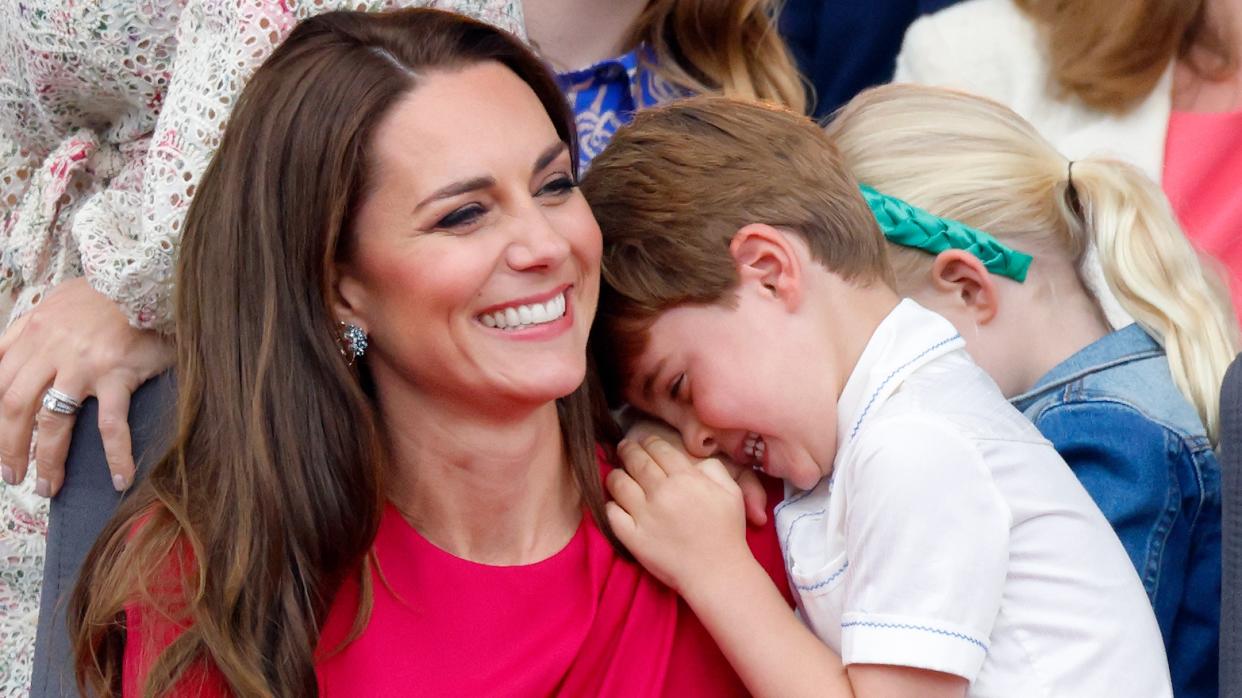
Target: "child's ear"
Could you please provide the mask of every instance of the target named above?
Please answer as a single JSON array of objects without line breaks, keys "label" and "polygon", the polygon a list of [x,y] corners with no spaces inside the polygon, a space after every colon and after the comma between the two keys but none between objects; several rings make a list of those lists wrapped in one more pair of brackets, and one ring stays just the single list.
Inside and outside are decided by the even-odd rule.
[{"label": "child's ear", "polygon": [[730,251],[735,263],[741,285],[756,284],[767,294],[794,307],[800,302],[803,282],[801,261],[787,233],[765,224],[749,224],[737,230],[730,244]]},{"label": "child's ear", "polygon": [[994,278],[975,255],[963,250],[951,249],[940,253],[934,261],[931,276],[931,283],[938,291],[949,293],[953,298],[953,302],[960,304],[975,321],[981,325],[992,320],[998,309],[998,290]]}]

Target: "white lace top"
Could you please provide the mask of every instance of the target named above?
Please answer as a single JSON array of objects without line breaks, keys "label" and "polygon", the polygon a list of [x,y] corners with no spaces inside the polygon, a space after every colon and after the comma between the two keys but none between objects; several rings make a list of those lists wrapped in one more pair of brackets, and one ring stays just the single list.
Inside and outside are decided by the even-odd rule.
[{"label": "white lace top", "polygon": [[[466,13],[524,36],[520,0],[0,0],[0,322],[1,327],[39,302],[48,290],[64,279],[86,276],[93,287],[117,302],[135,326],[171,331],[171,274],[181,223],[197,182],[217,145],[233,103],[249,75],[300,19],[330,10],[430,6]],[[28,692],[46,529],[46,502],[32,494],[33,467],[25,485],[0,490],[0,697]]]}]

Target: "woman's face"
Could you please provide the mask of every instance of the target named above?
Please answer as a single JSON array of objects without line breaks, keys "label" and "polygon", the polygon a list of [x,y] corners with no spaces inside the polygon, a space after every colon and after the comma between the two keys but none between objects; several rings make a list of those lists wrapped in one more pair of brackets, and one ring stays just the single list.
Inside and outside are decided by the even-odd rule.
[{"label": "woman's face", "polygon": [[371,339],[366,358],[381,397],[395,389],[415,391],[422,397],[479,410],[509,411],[519,404],[544,403],[572,392],[584,378],[586,344],[598,297],[601,233],[585,200],[576,187],[569,152],[532,89],[506,67],[492,61],[452,72],[435,72],[419,77],[419,85],[391,109],[377,128],[372,145],[373,183],[353,223],[354,239],[348,262],[339,265],[339,318],[362,326]]}]

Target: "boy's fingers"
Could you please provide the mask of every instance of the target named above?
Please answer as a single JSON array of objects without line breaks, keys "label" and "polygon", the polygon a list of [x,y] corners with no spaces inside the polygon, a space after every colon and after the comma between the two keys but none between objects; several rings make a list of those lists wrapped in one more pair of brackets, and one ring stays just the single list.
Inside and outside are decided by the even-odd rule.
[{"label": "boy's fingers", "polygon": [[622,460],[626,471],[643,489],[649,491],[658,485],[660,481],[667,477],[664,471],[654,460],[647,450],[635,443],[623,440],[618,447],[618,454]]},{"label": "boy's fingers", "polygon": [[711,480],[724,489],[729,492],[738,492],[738,486],[724,465],[718,459],[712,458],[700,462],[698,465],[700,471]]},{"label": "boy's fingers", "polygon": [[632,517],[615,502],[610,501],[605,504],[606,517],[613,531],[621,542],[629,548],[636,537],[636,526]]},{"label": "boy's fingers", "polygon": [[643,447],[651,456],[655,462],[666,474],[671,475],[676,472],[687,470],[693,467],[693,464],[682,451],[659,436],[650,436],[642,441]]},{"label": "boy's fingers", "polygon": [[752,469],[747,469],[739,474],[736,480],[737,485],[741,490],[747,519],[753,526],[763,526],[767,521],[767,491],[760,479]]},{"label": "boy's fingers", "polygon": [[628,474],[624,470],[614,469],[609,474],[606,480],[606,485],[615,503],[631,514],[640,509],[646,500],[646,495],[642,487]]}]

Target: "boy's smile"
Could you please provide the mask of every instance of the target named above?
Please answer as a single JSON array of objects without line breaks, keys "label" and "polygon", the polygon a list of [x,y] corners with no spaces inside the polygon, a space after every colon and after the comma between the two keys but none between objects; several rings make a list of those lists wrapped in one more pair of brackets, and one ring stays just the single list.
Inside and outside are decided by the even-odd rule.
[{"label": "boy's smile", "polygon": [[793,341],[774,345],[769,337],[797,335],[796,323],[780,304],[740,287],[737,308],[718,305],[677,307],[661,315],[651,326],[646,349],[634,363],[636,370],[625,396],[633,406],[663,420],[679,431],[688,452],[697,457],[722,456],[792,482],[801,489],[809,489],[831,470],[835,448],[835,393],[826,383],[827,376],[801,368],[818,363],[813,356],[799,356],[808,343]]}]

